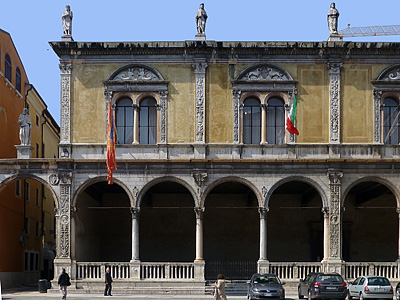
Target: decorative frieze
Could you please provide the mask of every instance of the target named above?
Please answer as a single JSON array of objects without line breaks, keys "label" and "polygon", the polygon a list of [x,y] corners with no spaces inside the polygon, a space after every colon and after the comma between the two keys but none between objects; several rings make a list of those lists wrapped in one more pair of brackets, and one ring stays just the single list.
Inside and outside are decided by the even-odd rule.
[{"label": "decorative frieze", "polygon": [[330,143],[336,144],[340,144],[340,71],[342,64],[339,62],[328,62],[329,72],[329,78],[330,100],[330,129],[329,133],[330,137]]},{"label": "decorative frieze", "polygon": [[199,61],[191,64],[195,71],[195,131],[195,143],[205,143],[205,72],[208,65],[205,61]]}]

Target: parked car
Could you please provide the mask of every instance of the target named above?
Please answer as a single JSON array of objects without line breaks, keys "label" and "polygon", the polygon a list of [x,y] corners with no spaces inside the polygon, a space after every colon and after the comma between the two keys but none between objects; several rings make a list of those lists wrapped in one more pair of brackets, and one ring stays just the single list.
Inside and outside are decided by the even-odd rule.
[{"label": "parked car", "polygon": [[258,299],[272,298],[285,299],[285,291],[283,285],[286,283],[281,281],[277,275],[273,274],[259,274],[257,273],[252,276],[250,281],[248,281],[248,288],[247,297],[249,300]]},{"label": "parked car", "polygon": [[400,281],[396,286],[395,293],[396,299],[399,300],[400,300]]},{"label": "parked car", "polygon": [[361,300],[366,299],[393,299],[393,288],[389,281],[386,277],[380,276],[361,276],[356,278],[353,282],[349,284],[348,289],[348,299],[357,298]]},{"label": "parked car", "polygon": [[336,273],[309,273],[304,279],[300,279],[300,282],[298,288],[298,298],[302,299],[307,296],[309,300],[317,298],[322,299],[345,299],[347,294],[347,285],[340,274]]}]

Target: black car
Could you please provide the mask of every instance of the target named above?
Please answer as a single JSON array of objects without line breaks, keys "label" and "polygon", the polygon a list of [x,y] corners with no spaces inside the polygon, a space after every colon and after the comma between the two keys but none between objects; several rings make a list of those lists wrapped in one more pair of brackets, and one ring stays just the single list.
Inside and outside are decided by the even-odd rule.
[{"label": "black car", "polygon": [[400,300],[400,281],[396,286],[395,292],[395,296],[397,300]]},{"label": "black car", "polygon": [[303,299],[305,296],[309,300],[317,298],[322,299],[345,299],[347,294],[347,285],[340,274],[336,273],[310,273],[304,279],[300,279],[300,282],[298,288],[298,295],[299,299]]},{"label": "black car", "polygon": [[257,274],[259,273],[253,275],[251,279],[248,283],[248,288],[247,297],[249,300],[260,299],[274,298],[281,299],[285,299],[285,291],[283,288],[284,282],[281,282],[278,276],[274,274]]}]

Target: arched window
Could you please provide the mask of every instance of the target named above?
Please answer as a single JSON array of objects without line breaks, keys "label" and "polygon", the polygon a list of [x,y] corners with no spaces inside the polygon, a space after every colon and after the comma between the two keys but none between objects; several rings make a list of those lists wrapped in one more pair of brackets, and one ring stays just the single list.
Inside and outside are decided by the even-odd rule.
[{"label": "arched window", "polygon": [[384,103],[383,112],[383,138],[384,144],[399,144],[399,132],[400,134],[399,126],[400,128],[399,121],[399,103],[396,99],[391,97],[388,97],[384,99],[383,105]]},{"label": "arched window", "polygon": [[115,112],[116,116],[116,126],[117,140],[117,144],[133,144],[134,124],[134,115],[132,101],[130,98],[121,98],[116,104],[116,108]]},{"label": "arched window", "polygon": [[5,55],[5,76],[11,83],[12,73],[12,66],[10,57],[7,52]]},{"label": "arched window", "polygon": [[157,119],[156,100],[149,97],[144,99],[140,102],[139,135],[139,144],[157,144]]},{"label": "arched window", "polygon": [[21,94],[21,73],[19,67],[16,67],[16,88]]},{"label": "arched window", "polygon": [[244,101],[243,114],[243,144],[260,144],[261,140],[261,110],[260,101],[256,98],[249,98]]},{"label": "arched window", "polygon": [[267,114],[267,144],[276,144],[278,145],[283,144],[285,135],[285,116],[284,101],[279,98],[275,98],[268,99]]}]

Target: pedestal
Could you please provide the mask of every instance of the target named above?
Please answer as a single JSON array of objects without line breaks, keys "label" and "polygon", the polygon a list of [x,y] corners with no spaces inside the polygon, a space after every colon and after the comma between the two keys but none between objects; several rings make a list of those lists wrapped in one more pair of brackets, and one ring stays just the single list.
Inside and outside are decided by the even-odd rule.
[{"label": "pedestal", "polygon": [[140,280],[140,269],[141,261],[139,260],[131,260],[129,264],[130,266],[130,278],[134,280]]},{"label": "pedestal", "polygon": [[68,41],[73,42],[74,41],[71,35],[63,35],[61,38],[63,42],[66,41]]},{"label": "pedestal", "polygon": [[264,259],[259,259],[257,263],[257,272],[261,274],[268,273],[270,272],[269,269],[270,264],[268,260]]},{"label": "pedestal", "polygon": [[203,260],[195,260],[194,263],[194,279],[197,280],[204,281],[205,279],[205,273],[204,275],[205,269],[205,261]]},{"label": "pedestal", "polygon": [[15,145],[15,146],[17,150],[17,158],[20,159],[28,159],[32,158],[32,151],[34,148],[30,145]]},{"label": "pedestal", "polygon": [[329,36],[328,41],[341,41],[341,38],[339,34],[337,33],[331,33]]},{"label": "pedestal", "polygon": [[197,42],[198,41],[205,41],[206,39],[206,35],[204,34],[196,34],[195,38]]}]

